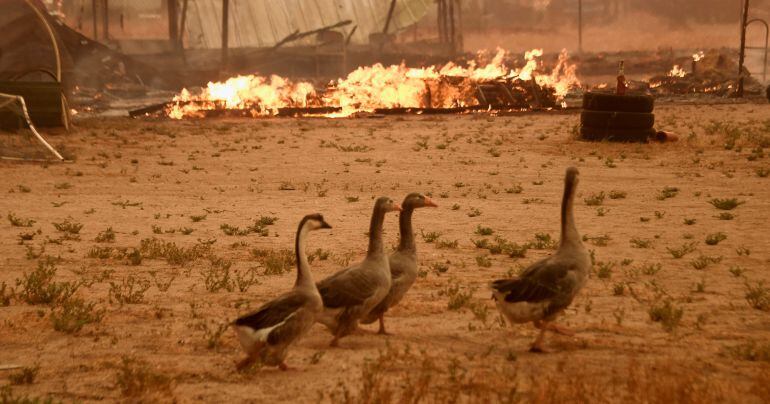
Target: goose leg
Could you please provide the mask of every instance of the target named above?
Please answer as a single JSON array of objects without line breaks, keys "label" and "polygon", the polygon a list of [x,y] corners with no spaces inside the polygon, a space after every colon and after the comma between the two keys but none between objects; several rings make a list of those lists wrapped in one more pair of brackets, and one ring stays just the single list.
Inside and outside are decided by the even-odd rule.
[{"label": "goose leg", "polygon": [[281,371],[285,371],[292,370],[285,362],[281,362],[278,366]]},{"label": "goose leg", "polygon": [[547,353],[547,350],[543,347],[543,343],[545,335],[547,328],[547,324],[542,321],[538,320],[533,322],[533,325],[540,330],[540,332],[535,340],[531,346],[530,352],[537,353]]},{"label": "goose leg", "polygon": [[378,334],[383,335],[392,335],[385,330],[384,319],[384,314],[381,314],[379,317],[379,327]]},{"label": "goose leg", "polygon": [[547,329],[556,333],[567,336],[573,336],[575,335],[575,331],[570,329],[566,327],[555,324],[548,323],[546,326]]},{"label": "goose leg", "polygon": [[338,347],[339,345],[339,336],[335,335],[329,346],[332,347]]},{"label": "goose leg", "polygon": [[251,353],[245,358],[236,364],[236,370],[240,372],[246,369],[252,365],[255,361],[257,356],[256,353]]}]

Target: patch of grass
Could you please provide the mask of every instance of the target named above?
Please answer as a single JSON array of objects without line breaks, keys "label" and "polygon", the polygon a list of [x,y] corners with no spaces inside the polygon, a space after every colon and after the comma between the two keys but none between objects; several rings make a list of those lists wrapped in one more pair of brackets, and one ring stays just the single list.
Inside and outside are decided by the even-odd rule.
[{"label": "patch of grass", "polygon": [[657,197],[658,200],[664,200],[675,197],[679,193],[679,189],[676,187],[665,186],[658,194]]},{"label": "patch of grass", "polygon": [[608,195],[610,199],[625,199],[627,196],[627,192],[618,190],[611,190]]},{"label": "patch of grass", "polygon": [[758,361],[765,362],[770,362],[770,343],[764,342],[757,343],[756,341],[751,340],[725,349],[725,354],[736,359],[740,360],[756,362]]},{"label": "patch of grass", "polygon": [[662,265],[659,263],[654,264],[650,263],[646,264],[645,264],[640,267],[640,271],[645,275],[653,276],[659,272],[662,268]]},{"label": "patch of grass", "polygon": [[709,201],[710,204],[716,208],[722,210],[732,210],[741,205],[745,203],[745,201],[738,201],[737,198],[714,198]]},{"label": "patch of grass", "polygon": [[215,257],[210,257],[210,266],[202,270],[202,274],[204,278],[204,285],[207,291],[214,293],[220,291],[220,290],[233,291],[236,285],[231,277],[230,269],[232,265],[232,261],[227,260]]},{"label": "patch of grass", "polygon": [[442,239],[437,241],[436,242],[436,248],[441,249],[455,249],[459,246],[459,241],[457,240],[450,240]]},{"label": "patch of grass", "polygon": [[110,286],[109,290],[108,299],[111,304],[113,300],[121,305],[126,304],[138,304],[143,302],[145,292],[149,289],[151,285],[149,281],[144,279],[138,279],[132,275],[130,275],[123,279],[120,283],[110,282]]},{"label": "patch of grass", "polygon": [[706,236],[705,243],[708,245],[716,245],[727,238],[727,235],[721,232],[716,232],[718,233],[713,233]]},{"label": "patch of grass", "polygon": [[117,368],[116,381],[117,386],[124,397],[135,397],[158,391],[169,392],[171,388],[171,379],[163,374],[152,371],[150,366],[147,362],[124,356],[120,364]]},{"label": "patch of grass", "polygon": [[267,249],[257,249],[252,249],[251,253],[264,268],[264,275],[280,275],[293,269],[296,264],[296,260],[294,252],[288,249],[281,249],[277,250]]},{"label": "patch of grass", "polygon": [[733,220],[735,216],[732,213],[728,212],[721,212],[719,215],[715,216],[717,218],[721,220]]},{"label": "patch of grass", "polygon": [[[19,370],[8,375],[8,379],[11,385],[26,385],[34,383],[40,368],[37,366],[32,367],[24,367]],[[5,403],[5,401],[0,400],[0,402]]]},{"label": "patch of grass", "polygon": [[488,257],[484,255],[480,255],[476,256],[476,258],[477,266],[486,268],[491,267],[492,263],[492,260]]},{"label": "patch of grass", "polygon": [[534,240],[528,243],[528,247],[536,250],[555,249],[558,244],[557,240],[553,239],[549,233],[536,233]]},{"label": "patch of grass", "polygon": [[599,206],[603,204],[605,197],[606,197],[604,192],[603,191],[599,193],[594,193],[590,196],[584,199],[586,205],[589,206]]},{"label": "patch of grass", "polygon": [[511,194],[519,194],[523,191],[523,187],[519,184],[516,184],[508,188],[505,188],[505,192]]},{"label": "patch of grass", "polygon": [[15,295],[15,290],[7,285],[4,280],[0,285],[0,307],[5,307],[10,305],[11,300]]},{"label": "patch of grass", "polygon": [[435,262],[430,264],[429,266],[432,271],[438,275],[445,273],[449,270],[449,263],[448,261],[446,262]]},{"label": "patch of grass", "polygon": [[443,295],[448,297],[447,309],[454,311],[462,309],[470,304],[474,290],[473,288],[465,287],[461,286],[459,282],[453,281],[455,282],[450,281],[450,284],[446,286],[443,290],[439,291],[439,295]]},{"label": "patch of grass", "polygon": [[626,287],[624,283],[620,282],[613,284],[613,295],[616,296],[624,296]]},{"label": "patch of grass", "polygon": [[7,217],[11,225],[15,227],[32,227],[36,221],[32,219],[21,218],[16,216],[14,213],[8,213]]},{"label": "patch of grass", "polygon": [[696,250],[695,249],[696,243],[692,242],[688,243],[684,243],[681,247],[677,248],[673,248],[667,247],[667,251],[671,254],[674,259],[679,259],[692,252]]},{"label": "patch of grass", "polygon": [[73,235],[77,235],[83,227],[83,224],[74,222],[72,218],[68,218],[63,221],[57,223],[53,223],[53,226],[59,231],[68,234]]},{"label": "patch of grass", "polygon": [[140,243],[140,247],[134,255],[129,257],[132,261],[137,261],[141,263],[142,258],[152,259],[163,258],[172,266],[181,266],[210,255],[211,245],[200,242],[190,247],[180,247],[172,242],[165,242],[154,237],[150,239],[143,239]]},{"label": "patch of grass", "polygon": [[494,230],[490,227],[482,227],[481,225],[477,225],[477,227],[475,231],[475,234],[483,236],[488,236],[493,234]]},{"label": "patch of grass", "polygon": [[742,267],[735,265],[730,267],[728,270],[734,277],[739,277],[743,275],[746,271],[746,269]]},{"label": "patch of grass", "polygon": [[630,240],[631,247],[636,248],[645,249],[652,248],[652,240],[639,238],[635,237]]},{"label": "patch of grass", "polygon": [[599,279],[609,279],[612,275],[612,270],[615,265],[615,262],[606,262],[598,261],[595,265],[596,270],[596,274]]},{"label": "patch of grass", "polygon": [[109,228],[99,233],[95,239],[95,241],[100,243],[109,242],[114,242],[116,237],[115,238],[115,233],[111,227],[109,227]]},{"label": "patch of grass", "polygon": [[88,251],[87,256],[88,258],[103,259],[110,259],[113,255],[113,247],[108,247],[94,246]]},{"label": "patch of grass", "polygon": [[662,302],[658,302],[652,305],[648,310],[648,315],[652,321],[661,323],[663,329],[669,332],[673,332],[680,323],[684,313],[684,309],[675,305],[671,299],[666,299]]},{"label": "patch of grass", "polygon": [[201,215],[190,215],[190,218],[192,222],[200,222],[206,219],[207,217],[206,213]]},{"label": "patch of grass", "polygon": [[67,333],[74,333],[80,330],[84,326],[88,324],[97,323],[101,321],[105,313],[104,309],[99,310],[95,309],[95,303],[87,303],[83,300],[78,298],[70,298],[61,303],[58,307],[53,310],[50,317],[55,330]]},{"label": "patch of grass", "polygon": [[66,301],[75,293],[82,283],[78,282],[59,282],[53,281],[57,271],[54,258],[47,258],[39,262],[37,267],[34,271],[27,273],[25,272],[22,279],[16,279],[16,297],[25,302],[32,305],[41,304],[49,304]]},{"label": "patch of grass", "polygon": [[426,243],[431,243],[439,239],[442,234],[441,232],[432,231],[427,233],[421,230],[421,235],[423,239]]},{"label": "patch of grass", "polygon": [[684,220],[684,224],[687,225],[694,225],[696,223],[696,219],[692,218],[685,218]]},{"label": "patch of grass", "polygon": [[701,255],[690,262],[693,267],[698,270],[704,269],[713,264],[721,262],[722,258],[721,256],[714,257]]},{"label": "patch of grass", "polygon": [[611,239],[612,238],[608,235],[604,234],[605,235],[594,236],[592,237],[584,234],[582,238],[584,242],[588,242],[595,246],[606,246]]},{"label": "patch of grass", "polygon": [[761,280],[753,285],[747,280],[745,284],[746,291],[745,298],[751,307],[763,311],[770,311],[770,289],[764,286],[764,284]]}]

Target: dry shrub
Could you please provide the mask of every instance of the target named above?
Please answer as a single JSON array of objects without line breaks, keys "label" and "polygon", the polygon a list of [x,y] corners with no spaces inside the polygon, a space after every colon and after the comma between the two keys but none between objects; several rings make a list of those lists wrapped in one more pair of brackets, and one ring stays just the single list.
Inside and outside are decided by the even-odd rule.
[{"label": "dry shrub", "polygon": [[[516,368],[509,366],[504,368],[494,367],[473,370],[463,367],[464,359],[434,357],[425,352],[413,353],[408,346],[403,351],[388,344],[385,350],[380,351],[378,358],[367,360],[362,366],[358,389],[351,389],[342,382],[328,396],[330,402],[351,404],[356,403],[377,404],[400,403],[466,403],[489,402],[512,403],[521,402],[522,397],[517,393]],[[324,398],[324,392],[319,392],[319,397]]]}]

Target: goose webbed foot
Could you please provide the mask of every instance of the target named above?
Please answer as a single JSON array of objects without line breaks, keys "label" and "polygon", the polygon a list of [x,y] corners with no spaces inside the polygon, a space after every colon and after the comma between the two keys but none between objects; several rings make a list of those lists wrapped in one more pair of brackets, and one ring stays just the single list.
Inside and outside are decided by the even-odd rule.
[{"label": "goose webbed foot", "polygon": [[546,330],[546,325],[541,321],[535,321],[534,324],[540,331],[536,339],[530,348],[530,352],[537,353],[549,353],[543,346],[544,339]]},{"label": "goose webbed foot", "polygon": [[289,367],[285,362],[281,362],[278,366],[278,367],[281,371],[285,371],[294,370],[294,368]]},{"label": "goose webbed foot", "polygon": [[331,342],[329,346],[333,348],[335,348],[339,346],[339,338],[335,336]]},{"label": "goose webbed foot", "polygon": [[550,353],[550,351],[545,348],[541,345],[536,343],[532,343],[534,344],[530,347],[529,351],[533,353]]}]

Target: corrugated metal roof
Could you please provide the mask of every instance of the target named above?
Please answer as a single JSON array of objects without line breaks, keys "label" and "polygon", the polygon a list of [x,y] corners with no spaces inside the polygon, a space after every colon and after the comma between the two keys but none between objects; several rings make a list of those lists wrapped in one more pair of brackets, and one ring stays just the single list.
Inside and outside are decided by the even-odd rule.
[{"label": "corrugated metal roof", "polygon": [[[305,32],[334,24],[344,20],[350,20],[354,22],[340,29],[345,35],[350,33],[354,26],[358,26],[350,42],[361,44],[367,43],[370,33],[381,32],[384,26],[391,0],[286,0],[282,1],[268,0],[230,0],[230,8],[229,47],[267,47],[275,44],[295,31]],[[188,41],[186,46],[190,48],[219,48],[221,44],[222,20],[222,0],[189,0],[186,30]],[[433,0],[397,0],[389,31],[396,32],[412,25],[424,17],[428,10],[433,4]]]}]

